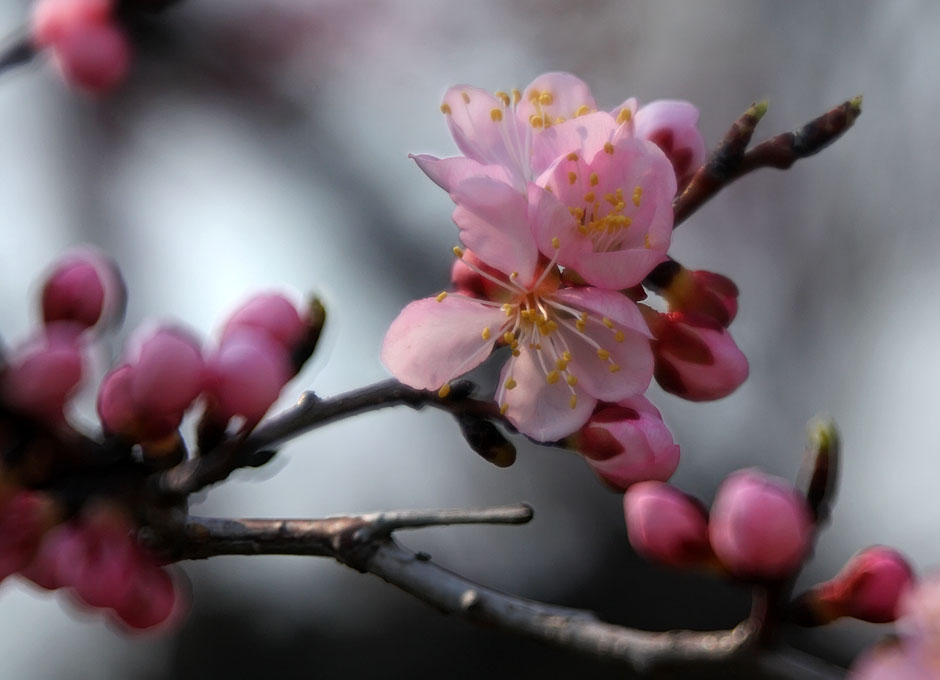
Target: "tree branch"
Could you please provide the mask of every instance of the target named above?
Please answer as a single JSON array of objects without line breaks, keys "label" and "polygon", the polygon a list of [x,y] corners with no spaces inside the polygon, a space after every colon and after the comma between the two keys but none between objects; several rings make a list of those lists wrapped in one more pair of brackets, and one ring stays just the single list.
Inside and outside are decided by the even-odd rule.
[{"label": "tree branch", "polygon": [[29,62],[36,54],[36,50],[28,37],[24,36],[13,39],[8,45],[0,49],[0,73],[12,68]]},{"label": "tree branch", "polygon": [[[459,510],[380,513],[315,520],[240,520],[189,518],[176,548],[177,559],[200,559],[218,555],[260,555],[281,554],[327,556],[363,572],[371,573],[443,612],[571,650],[597,659],[621,664],[640,674],[706,667],[753,671],[748,677],[801,678],[838,678],[842,672],[813,658],[786,650],[758,649],[760,620],[750,617],[732,630],[649,632],[605,623],[586,611],[547,604],[509,594],[475,583],[433,563],[428,555],[406,550],[390,536],[397,529],[468,523],[514,524],[527,522],[533,516],[530,508],[522,504],[479,510]],[[768,663],[766,654],[773,654],[773,663]]]},{"label": "tree branch", "polygon": [[157,493],[176,495],[187,495],[226,478],[236,469],[243,467],[257,467],[269,461],[274,454],[271,449],[314,428],[354,415],[390,406],[405,405],[418,409],[428,405],[448,412],[457,417],[468,416],[503,420],[494,402],[470,398],[474,385],[467,380],[454,383],[449,393],[443,397],[436,392],[412,388],[390,379],[323,400],[312,392],[305,392],[294,406],[268,419],[246,436],[232,438],[215,449],[172,468],[155,480]]}]

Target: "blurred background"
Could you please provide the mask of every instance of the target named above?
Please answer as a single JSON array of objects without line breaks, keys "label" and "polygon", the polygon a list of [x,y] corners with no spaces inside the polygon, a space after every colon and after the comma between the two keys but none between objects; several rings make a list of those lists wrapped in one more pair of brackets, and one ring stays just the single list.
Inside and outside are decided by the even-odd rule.
[{"label": "blurred background", "polygon": [[[940,419],[938,415],[940,320],[940,235],[935,218],[940,152],[935,113],[940,107],[940,5],[932,0],[789,2],[742,0],[409,2],[284,0],[185,0],[140,28],[133,74],[125,86],[102,100],[70,92],[44,58],[0,76],[0,120],[4,152],[0,168],[0,329],[8,343],[24,337],[36,321],[35,281],[58,253],[78,242],[95,243],[119,260],[131,292],[125,334],[146,318],[178,319],[208,339],[229,311],[253,290],[283,288],[322,295],[331,318],[317,357],[285,393],[283,407],[308,387],[328,396],[386,377],[377,355],[386,327],[406,303],[446,285],[455,238],[450,201],[406,158],[409,151],[451,155],[456,151],[437,107],[446,87],[463,82],[493,90],[524,86],[544,70],[568,70],[588,81],[602,109],[626,99],[682,98],[696,103],[709,146],[754,99],[771,100],[756,140],[794,127],[858,93],[864,94],[863,115],[843,140],[785,173],[766,169],[729,187],[676,232],[672,253],[687,266],[725,273],[741,287],[741,310],[731,330],[751,362],[751,378],[734,395],[713,404],[689,404],[653,388],[650,393],[684,449],[676,483],[709,503],[720,480],[737,467],[756,465],[791,479],[797,470],[808,418],[821,411],[835,416],[844,437],[844,467],[835,514],[800,582],[804,587],[831,576],[855,550],[873,543],[890,543],[910,555],[922,571],[940,564]],[[493,468],[469,451],[446,415],[398,408],[329,425],[290,444],[267,469],[241,473],[199,498],[192,511],[203,515],[312,517],[383,509],[473,506],[524,501],[536,507],[536,519],[526,527],[457,527],[406,534],[402,542],[470,578],[526,596],[595,610],[610,621],[655,629],[728,627],[747,614],[748,594],[734,586],[655,569],[633,556],[626,541],[619,496],[605,490],[576,456],[520,443],[519,461],[507,471]],[[558,676],[572,672],[623,678],[623,671],[447,618],[373,578],[318,558],[229,558],[184,565],[194,591],[191,617],[175,635],[128,638],[56,597],[9,578],[0,588],[0,665],[6,678],[228,678]],[[839,624],[814,633],[787,632],[790,643],[843,664],[887,627]],[[0,5],[0,30],[13,34],[24,24],[30,4],[21,0]]]}]

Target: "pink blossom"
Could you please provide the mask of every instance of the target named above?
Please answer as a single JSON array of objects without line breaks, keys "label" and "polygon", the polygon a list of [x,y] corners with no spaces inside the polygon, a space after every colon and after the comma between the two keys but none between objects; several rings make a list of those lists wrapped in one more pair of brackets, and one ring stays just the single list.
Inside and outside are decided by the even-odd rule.
[{"label": "pink blossom", "polygon": [[874,546],[865,549],[853,556],[832,580],[815,586],[806,599],[825,622],[841,616],[848,616],[875,623],[893,622],[899,614],[901,600],[913,584],[913,572],[906,559],[895,550],[884,546]]},{"label": "pink blossom", "polygon": [[483,263],[501,272],[500,278],[478,270],[507,291],[507,301],[501,302],[444,294],[409,304],[389,328],[382,350],[382,361],[400,381],[417,388],[446,390],[449,382],[482,362],[500,341],[510,347],[511,355],[503,370],[495,399],[510,422],[525,434],[541,441],[555,440],[574,432],[587,420],[598,400],[616,402],[645,391],[652,372],[648,330],[636,305],[622,293],[594,288],[561,288],[555,263],[541,264],[529,224],[554,216],[544,199],[550,194],[532,185],[526,198],[506,185],[493,182],[491,200],[485,204],[459,203],[454,217],[461,229],[461,238]]},{"label": "pink blossom", "polygon": [[213,415],[224,422],[236,415],[242,416],[250,423],[256,423],[276,400],[292,373],[288,351],[268,333],[250,326],[231,329],[224,337],[217,351],[210,356],[208,361],[209,391],[212,398],[210,410]]},{"label": "pink blossom", "polygon": [[289,352],[293,351],[305,332],[305,324],[295,306],[287,297],[280,293],[262,293],[253,296],[239,307],[223,326],[220,342],[224,343],[226,338],[240,329],[249,328],[260,330],[280,344]]},{"label": "pink blossom", "polygon": [[83,373],[83,350],[79,336],[82,327],[70,323],[58,322],[46,326],[37,337],[17,349],[9,355],[6,370],[0,377],[0,393],[7,404],[16,409],[50,422],[61,421],[66,403],[80,383]]},{"label": "pink blossom", "polygon": [[129,362],[133,367],[130,384],[130,395],[138,413],[148,411],[156,415],[176,415],[187,409],[204,389],[206,376],[204,362],[198,340],[187,331],[177,327],[162,326],[136,339],[129,354]]},{"label": "pink blossom", "polygon": [[672,164],[679,188],[685,186],[699,167],[704,163],[706,155],[705,142],[697,126],[699,115],[698,109],[687,101],[665,100],[658,100],[641,107],[636,113],[634,121],[636,137],[651,141],[661,148]]},{"label": "pink blossom", "polygon": [[0,581],[27,566],[36,552],[44,534],[53,523],[56,512],[53,502],[43,493],[30,491],[18,491],[11,497],[0,502]]},{"label": "pink blossom", "polygon": [[700,502],[669,485],[658,481],[646,481],[635,484],[628,489],[623,499],[628,536],[631,544],[638,554],[652,561],[678,568],[699,567],[713,559],[708,540],[707,516],[704,508]]},{"label": "pink blossom", "polygon": [[79,25],[68,31],[51,46],[55,60],[66,82],[80,89],[95,93],[105,92],[112,89],[124,80],[130,67],[131,51],[128,40],[123,30],[113,23],[91,23]]},{"label": "pink blossom", "polygon": [[737,577],[756,580],[773,580],[787,577],[799,568],[809,549],[813,531],[812,516],[804,498],[785,480],[767,475],[757,470],[749,469],[735,472],[725,480],[719,489],[712,507],[709,528],[709,537],[714,552],[728,570]]},{"label": "pink blossom", "polygon": [[184,416],[185,408],[174,411],[160,412],[143,408],[134,400],[132,391],[135,367],[129,364],[122,364],[106,375],[99,387],[96,406],[99,417],[106,432],[118,435],[132,442],[153,442],[162,440],[176,432]]},{"label": "pink blossom", "polygon": [[635,396],[615,404],[599,404],[585,425],[569,439],[570,444],[584,456],[588,463],[601,478],[616,489],[624,490],[634,483],[649,480],[667,481],[679,463],[679,446],[675,443],[658,410],[644,396]]},{"label": "pink blossom", "polygon": [[704,315],[680,312],[659,314],[649,310],[645,316],[656,338],[653,345],[656,361],[655,376],[662,389],[692,401],[703,401],[719,399],[730,394],[742,384],[750,372],[747,359],[735,343],[731,335],[720,323]]},{"label": "pink blossom", "polygon": [[112,10],[112,0],[38,0],[34,5],[32,20],[32,40],[37,47],[48,47],[59,41],[76,26],[82,26],[107,23],[110,19]]},{"label": "pink blossom", "polygon": [[123,313],[125,293],[123,281],[114,262],[95,250],[83,248],[60,258],[46,278],[41,295],[43,321],[47,324],[62,321],[74,322],[84,327],[89,328],[101,322],[105,325]]}]

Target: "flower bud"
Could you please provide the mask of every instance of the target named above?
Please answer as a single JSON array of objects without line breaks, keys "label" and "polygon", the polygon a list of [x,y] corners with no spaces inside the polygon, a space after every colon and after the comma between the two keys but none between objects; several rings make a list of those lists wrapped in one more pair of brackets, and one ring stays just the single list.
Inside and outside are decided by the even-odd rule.
[{"label": "flower bud", "polygon": [[59,41],[77,26],[83,26],[107,23],[111,19],[112,0],[38,0],[34,5],[31,26],[32,43],[38,47],[48,47]]},{"label": "flower bud", "polygon": [[150,629],[176,619],[178,613],[182,610],[183,596],[174,580],[166,570],[160,567],[144,554],[140,554],[138,558],[136,573],[130,591],[124,601],[114,607],[115,614],[124,625],[136,630]]},{"label": "flower bud", "polygon": [[712,507],[709,525],[709,536],[712,548],[719,559],[732,574],[742,579],[763,581],[781,579],[790,575],[798,569],[810,548],[813,531],[811,513],[804,498],[785,480],[767,475],[755,469],[737,471],[725,480],[719,489]]},{"label": "flower bud", "polygon": [[174,435],[183,418],[184,410],[162,413],[138,408],[132,397],[132,386],[134,378],[134,367],[128,364],[123,364],[106,375],[100,384],[97,400],[97,411],[105,432],[116,435],[133,442],[151,442],[163,440]]},{"label": "flower bud", "polygon": [[224,325],[220,342],[224,344],[225,339],[242,328],[252,328],[266,333],[288,351],[292,352],[304,334],[305,324],[293,303],[280,293],[262,293],[254,296],[240,306]]},{"label": "flower bud", "polygon": [[484,275],[486,274],[499,280],[504,280],[505,276],[498,270],[483,262],[476,254],[469,250],[463,250],[463,255],[454,261],[451,272],[451,280],[456,292],[470,297],[495,301],[504,301],[508,299],[506,288]]},{"label": "flower bud", "polygon": [[621,491],[637,482],[649,480],[667,481],[674,472],[679,462],[679,447],[674,441],[659,412],[645,397],[638,396],[613,404],[602,403],[598,405],[586,424],[568,440],[568,444],[584,456],[591,467],[604,481]]},{"label": "flower bud", "polygon": [[57,510],[52,500],[44,494],[31,491],[21,491],[4,502],[0,508],[0,580],[26,567],[32,560],[39,547],[43,535],[55,522]]},{"label": "flower bud", "polygon": [[257,423],[280,394],[281,390],[292,376],[288,352],[268,334],[261,331],[245,327],[228,335],[215,353],[209,358],[208,365],[210,386],[209,391],[213,399],[211,410],[215,419],[223,422],[236,415],[244,417],[249,424]]},{"label": "flower bud", "polygon": [[100,321],[108,322],[122,313],[124,305],[124,286],[116,265],[106,257],[90,249],[83,249],[62,257],[47,276],[41,294],[42,316],[46,324],[62,321],[74,322],[84,328],[90,328]]},{"label": "flower bud", "polygon": [[139,341],[137,351],[131,353],[130,394],[136,412],[162,416],[175,416],[185,411],[204,389],[206,378],[205,365],[198,342],[191,334],[178,328],[160,327]]},{"label": "flower bud", "polygon": [[49,422],[57,422],[63,419],[64,406],[80,382],[83,374],[82,346],[78,337],[81,328],[73,324],[57,323],[48,326],[35,338],[9,356],[6,370],[0,379],[0,392],[4,401],[12,408]]},{"label": "flower bud", "polygon": [[702,566],[713,558],[709,543],[706,511],[700,502],[668,484],[656,481],[647,481],[632,485],[627,491],[624,498],[624,508],[629,541],[638,554],[649,560],[678,568]]},{"label": "flower bud", "polygon": [[874,623],[886,623],[894,621],[898,617],[901,598],[913,584],[913,572],[906,559],[895,550],[884,546],[874,546],[865,549],[853,556],[832,580],[818,585],[797,601],[797,610],[804,609],[813,615],[813,624],[827,623],[841,616],[847,616]]},{"label": "flower bud", "polygon": [[719,399],[729,395],[747,378],[749,371],[747,359],[737,346],[730,334],[721,324],[706,316],[679,312],[670,312],[652,320],[650,326],[656,338],[652,345],[656,362],[654,374],[657,381],[664,390],[691,401],[705,401]]},{"label": "flower bud", "polygon": [[708,317],[725,327],[729,325],[738,312],[738,288],[730,279],[720,274],[703,270],[687,270],[680,265],[667,286],[661,292],[668,302],[670,311],[679,311]]},{"label": "flower bud", "polygon": [[71,85],[91,93],[103,93],[112,89],[124,80],[130,67],[131,49],[128,40],[121,28],[110,22],[77,25],[52,44],[53,55],[64,79]]},{"label": "flower bud", "polygon": [[706,156],[705,142],[697,126],[699,115],[698,109],[689,102],[670,100],[657,100],[642,107],[634,114],[635,136],[651,141],[661,148],[672,163],[676,175],[677,183],[680,188],[684,187],[698,168],[704,163]]}]

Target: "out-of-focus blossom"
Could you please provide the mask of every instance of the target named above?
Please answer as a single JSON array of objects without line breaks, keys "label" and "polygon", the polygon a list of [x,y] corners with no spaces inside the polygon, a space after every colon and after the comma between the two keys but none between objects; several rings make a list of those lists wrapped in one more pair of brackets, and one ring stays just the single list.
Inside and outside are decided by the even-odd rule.
[{"label": "out-of-focus blossom", "polygon": [[262,293],[253,296],[239,307],[223,326],[220,342],[224,344],[227,338],[242,329],[249,328],[262,331],[284,347],[288,352],[292,351],[300,341],[305,331],[305,323],[294,304],[281,293]]},{"label": "out-of-focus blossom", "polygon": [[732,393],[747,378],[749,371],[747,359],[735,343],[731,335],[720,323],[705,315],[679,312],[661,314],[645,309],[647,320],[656,339],[652,345],[656,360],[655,374],[657,381],[664,390],[691,401],[704,401],[722,398]]},{"label": "out-of-focus blossom", "polygon": [[847,616],[875,623],[893,622],[898,616],[902,598],[913,585],[913,572],[907,560],[897,551],[885,546],[874,546],[865,549],[853,556],[833,579],[816,586],[799,600],[815,615],[816,623],[825,623],[841,616]]},{"label": "out-of-focus blossom", "polygon": [[188,332],[178,327],[162,326],[137,339],[128,355],[128,361],[132,366],[130,389],[131,397],[138,410],[160,415],[180,413],[190,406],[205,386],[205,364],[198,340]]},{"label": "out-of-focus blossom", "polygon": [[25,567],[33,558],[45,533],[53,524],[57,511],[54,502],[43,493],[21,490],[0,501],[0,581]]},{"label": "out-of-focus blossom", "polygon": [[734,472],[720,486],[711,509],[709,524],[709,536],[712,548],[723,565],[736,577],[763,581],[785,578],[798,569],[810,548],[813,531],[812,515],[806,501],[788,482],[753,469]]},{"label": "out-of-focus blossom", "polygon": [[62,256],[47,276],[42,289],[41,302],[43,320],[47,324],[59,322],[73,322],[87,328],[97,325],[107,325],[122,315],[125,301],[124,285],[116,265],[103,254],[88,248],[84,248]]},{"label": "out-of-focus blossom", "polygon": [[667,481],[672,475],[679,463],[679,446],[675,443],[658,410],[644,396],[635,396],[615,404],[599,404],[585,425],[567,441],[568,446],[575,449],[584,456],[590,466],[603,480],[616,489],[625,490],[632,484],[648,480]]},{"label": "out-of-focus blossom", "polygon": [[700,502],[668,484],[656,481],[647,481],[635,484],[628,489],[624,498],[625,519],[630,542],[637,553],[649,560],[677,568],[699,567],[714,560],[709,543],[706,511]]},{"label": "out-of-focus blossom", "polygon": [[43,328],[36,337],[12,352],[7,358],[6,369],[0,377],[0,394],[6,404],[19,411],[49,422],[58,422],[62,420],[64,406],[81,381],[83,373],[83,348],[79,337],[82,327],[73,323],[60,322],[50,324]]},{"label": "out-of-focus blossom", "polygon": [[666,155],[672,164],[679,188],[684,187],[705,160],[706,154],[705,142],[698,128],[699,110],[688,101],[658,100],[641,107],[634,116],[635,136],[654,142]]}]

